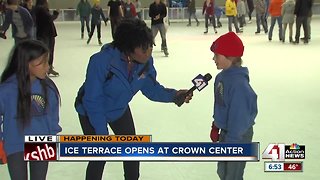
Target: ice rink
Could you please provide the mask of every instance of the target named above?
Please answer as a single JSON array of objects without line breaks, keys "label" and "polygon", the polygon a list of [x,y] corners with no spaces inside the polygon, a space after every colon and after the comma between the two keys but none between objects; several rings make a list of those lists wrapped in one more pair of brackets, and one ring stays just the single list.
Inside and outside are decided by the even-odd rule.
[{"label": "ice rink", "polygon": [[[247,163],[244,177],[248,180],[315,180],[320,179],[319,166],[320,155],[319,151],[320,127],[320,58],[317,52],[320,48],[320,17],[315,17],[312,21],[312,41],[307,45],[302,44],[294,45],[288,43],[288,34],[286,38],[287,42],[283,44],[278,40],[278,29],[276,25],[273,34],[273,40],[269,42],[266,34],[255,35],[256,27],[255,22],[244,27],[244,33],[239,36],[245,44],[245,50],[243,58],[245,66],[249,68],[251,84],[258,96],[258,114],[254,128],[254,142],[260,142],[260,155],[269,143],[301,144],[306,146],[306,157],[302,173],[264,173],[264,161]],[[153,142],[210,142],[209,134],[211,127],[213,108],[213,79],[208,87],[200,92],[195,92],[191,104],[185,104],[180,108],[173,104],[156,103],[149,100],[140,93],[137,94],[130,104],[138,134],[152,134]],[[158,35],[153,52],[159,82],[168,87],[189,89],[192,85],[191,80],[198,74],[211,73],[214,77],[218,72],[212,59],[213,54],[209,49],[214,39],[227,32],[227,24],[223,22],[223,27],[218,29],[218,34],[214,34],[213,29],[209,27],[209,33],[204,36],[204,21],[197,28],[194,22],[191,27],[186,27],[186,23],[171,23],[168,29],[167,40],[170,55],[166,58],[160,50],[160,39]],[[60,91],[62,102],[60,114],[60,123],[63,129],[62,134],[83,134],[73,105],[79,86],[83,83],[89,57],[100,49],[95,33],[89,45],[85,44],[87,39],[80,40],[80,22],[56,22],[58,34],[56,41],[55,58],[54,62],[56,71],[60,72],[60,77],[53,78]],[[216,173],[216,162],[179,163],[175,162],[142,162],[140,168],[140,180],[209,180],[219,179]],[[61,180],[84,179],[87,162],[51,162],[49,166],[47,180]],[[122,162],[112,162],[106,164],[103,179],[114,180],[123,180]],[[7,62],[9,52],[13,45],[13,38],[5,40],[0,39],[0,72],[2,72]],[[102,39],[104,43],[111,41],[110,24],[102,29]],[[0,180],[9,180],[7,166],[0,166]],[[10,30],[6,35],[11,36]]]}]

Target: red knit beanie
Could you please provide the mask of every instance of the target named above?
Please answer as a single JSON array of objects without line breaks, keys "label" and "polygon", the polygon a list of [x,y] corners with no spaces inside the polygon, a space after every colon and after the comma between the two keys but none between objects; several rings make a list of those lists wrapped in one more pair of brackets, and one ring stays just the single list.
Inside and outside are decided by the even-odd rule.
[{"label": "red knit beanie", "polygon": [[233,32],[229,32],[223,35],[222,35],[212,43],[210,50],[215,53],[229,57],[242,57],[244,51],[244,47],[242,42],[240,38]]}]

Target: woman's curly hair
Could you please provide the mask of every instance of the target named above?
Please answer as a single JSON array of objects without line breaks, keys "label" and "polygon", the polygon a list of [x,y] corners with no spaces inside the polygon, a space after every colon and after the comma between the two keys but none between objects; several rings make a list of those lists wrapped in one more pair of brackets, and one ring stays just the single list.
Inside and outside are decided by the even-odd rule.
[{"label": "woman's curly hair", "polygon": [[153,45],[153,36],[151,30],[146,24],[144,21],[135,18],[131,18],[129,19],[125,19],[121,21],[115,32],[114,37],[113,45],[117,48],[122,52],[126,54],[133,53],[135,48],[141,47],[143,49],[147,49],[151,46]]}]

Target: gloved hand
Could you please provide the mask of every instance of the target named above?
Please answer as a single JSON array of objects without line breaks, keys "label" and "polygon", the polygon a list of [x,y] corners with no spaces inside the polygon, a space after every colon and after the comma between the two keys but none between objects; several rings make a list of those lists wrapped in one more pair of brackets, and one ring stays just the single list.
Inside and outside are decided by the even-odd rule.
[{"label": "gloved hand", "polygon": [[4,34],[6,33],[0,32],[0,38],[7,39],[6,35]]},{"label": "gloved hand", "polygon": [[58,16],[59,14],[59,9],[57,9],[53,11],[53,15]]},{"label": "gloved hand", "polygon": [[174,99],[174,103],[178,106],[180,107],[183,103],[189,103],[192,98],[193,94],[191,91],[189,94],[185,94],[189,91],[184,89],[182,90],[177,91],[177,92]]},{"label": "gloved hand", "polygon": [[0,141],[0,164],[6,164],[7,163],[7,159],[6,154],[4,150],[4,148],[3,141]]},{"label": "gloved hand", "polygon": [[212,128],[210,133],[210,137],[213,143],[214,142],[218,142],[219,138],[219,128],[215,126],[214,121],[212,123]]}]

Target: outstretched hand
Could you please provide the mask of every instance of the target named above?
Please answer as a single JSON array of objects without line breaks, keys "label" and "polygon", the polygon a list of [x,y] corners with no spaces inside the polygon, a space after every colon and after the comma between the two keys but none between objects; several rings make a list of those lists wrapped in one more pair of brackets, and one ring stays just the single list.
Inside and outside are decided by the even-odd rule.
[{"label": "outstretched hand", "polygon": [[192,92],[188,94],[186,94],[188,90],[184,89],[182,89],[178,91],[177,92],[176,96],[180,96],[184,94],[185,94],[185,98],[184,101],[185,103],[189,103],[193,96],[193,92]]}]

